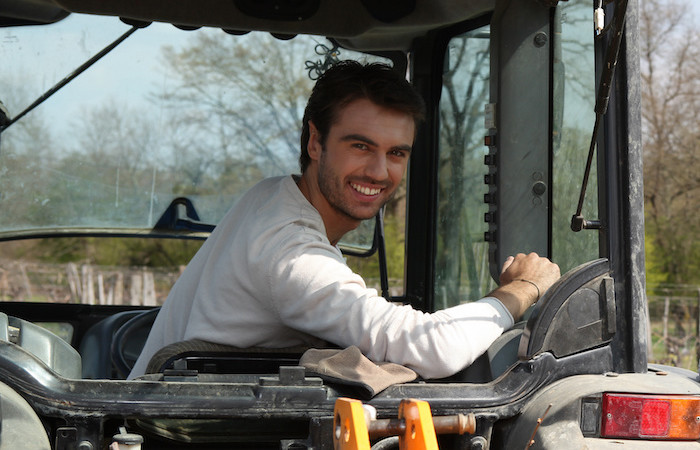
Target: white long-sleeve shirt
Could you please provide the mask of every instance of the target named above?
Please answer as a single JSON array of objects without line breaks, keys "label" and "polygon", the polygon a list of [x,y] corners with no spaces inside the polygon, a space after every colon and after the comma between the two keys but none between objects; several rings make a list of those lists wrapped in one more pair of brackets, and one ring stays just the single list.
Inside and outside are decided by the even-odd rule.
[{"label": "white long-sleeve shirt", "polygon": [[321,216],[299,190],[292,176],[264,179],[242,197],[225,217],[192,260],[173,287],[156,320],[143,350],[129,378],[141,375],[155,352],[166,345],[183,340],[197,339],[240,347],[255,346],[277,348],[328,341],[343,347],[355,345],[371,360],[393,362],[409,367],[425,378],[438,378],[448,376],[471,364],[505,330],[513,326],[513,318],[501,302],[491,297],[432,313],[425,313],[406,306],[392,304],[365,285],[364,280],[347,266],[339,249],[329,243]]}]

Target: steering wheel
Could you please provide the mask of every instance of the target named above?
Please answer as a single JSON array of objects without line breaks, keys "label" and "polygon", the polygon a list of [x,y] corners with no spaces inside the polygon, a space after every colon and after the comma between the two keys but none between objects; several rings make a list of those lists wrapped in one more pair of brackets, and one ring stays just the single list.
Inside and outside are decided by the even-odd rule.
[{"label": "steering wheel", "polygon": [[143,312],[126,321],[115,333],[111,345],[111,360],[118,374],[125,379],[131,371],[143,347],[160,308],[154,308]]}]

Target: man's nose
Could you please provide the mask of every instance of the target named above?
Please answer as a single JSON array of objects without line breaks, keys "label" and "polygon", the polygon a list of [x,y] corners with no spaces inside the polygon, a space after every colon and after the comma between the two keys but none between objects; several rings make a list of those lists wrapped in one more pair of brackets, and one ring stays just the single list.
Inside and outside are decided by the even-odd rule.
[{"label": "man's nose", "polygon": [[385,154],[377,152],[374,156],[369,162],[365,169],[366,175],[374,180],[379,181],[385,180],[388,176],[388,172],[387,159]]}]

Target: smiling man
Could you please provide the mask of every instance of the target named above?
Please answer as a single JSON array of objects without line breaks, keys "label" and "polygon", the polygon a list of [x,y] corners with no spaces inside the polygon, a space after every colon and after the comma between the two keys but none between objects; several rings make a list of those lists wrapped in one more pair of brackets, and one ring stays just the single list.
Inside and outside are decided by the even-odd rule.
[{"label": "smiling man", "polygon": [[300,190],[321,215],[331,244],[335,245],[345,233],[354,229],[364,220],[374,217],[382,206],[390,199],[400,182],[406,169],[415,133],[415,121],[411,116],[376,104],[364,98],[352,101],[339,111],[334,125],[327,134],[321,134],[312,121],[308,122],[310,137],[308,144],[308,154],[311,162],[304,172],[298,184]]},{"label": "smiling man", "polygon": [[366,286],[362,278],[350,270],[336,244],[344,234],[356,228],[362,220],[372,218],[391,197],[405,173],[418,125],[423,117],[423,101],[404,78],[388,66],[347,61],[332,67],[317,81],[306,108],[301,139],[300,174],[266,179],[248,191],[223,219],[177,281],[158,316],[130,378],[143,374],[148,362],[157,350],[171,343],[193,339],[236,346],[277,348],[330,342],[341,347],[357,346],[369,359],[404,364],[425,378],[446,377],[468,366],[544,292],[559,276],[559,267],[533,253],[509,258],[504,264],[500,287],[483,299],[430,314],[390,303]]}]

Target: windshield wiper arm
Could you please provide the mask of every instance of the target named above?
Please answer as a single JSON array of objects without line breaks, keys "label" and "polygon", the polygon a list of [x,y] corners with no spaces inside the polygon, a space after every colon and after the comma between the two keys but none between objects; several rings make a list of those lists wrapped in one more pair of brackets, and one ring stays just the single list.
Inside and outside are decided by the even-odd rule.
[{"label": "windshield wiper arm", "polygon": [[138,29],[147,26],[149,23],[139,23],[134,25],[126,32],[91,58],[84,63],[70,74],[47,91],[24,110],[15,117],[10,119],[9,115],[6,111],[3,113],[5,120],[0,121],[0,134],[24,116],[42,103],[74,79],[91,66],[110,52],[130,36]]},{"label": "windshield wiper arm", "polygon": [[601,225],[599,220],[587,220],[583,217],[582,212],[584,200],[596,144],[597,136],[601,120],[607,111],[614,72],[617,63],[624,27],[628,0],[619,0],[616,2],[613,20],[613,29],[614,34],[607,50],[605,65],[604,66],[595,107],[596,117],[591,140],[585,171],[580,193],[577,210],[571,221],[571,228],[575,233],[584,229],[599,229]]}]

